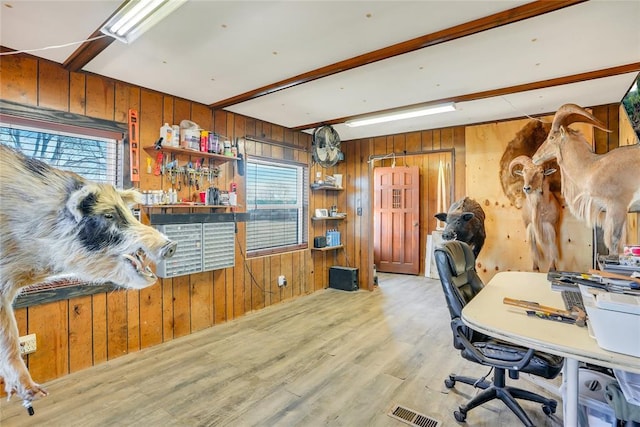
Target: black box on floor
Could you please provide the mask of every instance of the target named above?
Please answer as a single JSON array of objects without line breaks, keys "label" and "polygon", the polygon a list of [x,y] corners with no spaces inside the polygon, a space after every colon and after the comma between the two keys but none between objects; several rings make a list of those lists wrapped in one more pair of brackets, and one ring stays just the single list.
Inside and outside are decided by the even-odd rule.
[{"label": "black box on floor", "polygon": [[339,266],[330,267],[329,274],[329,287],[331,288],[348,291],[354,291],[358,290],[358,268],[345,267]]}]

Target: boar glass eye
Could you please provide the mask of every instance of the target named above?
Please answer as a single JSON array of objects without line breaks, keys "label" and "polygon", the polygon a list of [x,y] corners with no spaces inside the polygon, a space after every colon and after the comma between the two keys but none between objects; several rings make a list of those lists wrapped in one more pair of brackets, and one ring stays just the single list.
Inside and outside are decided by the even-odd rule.
[{"label": "boar glass eye", "polygon": [[104,216],[107,219],[113,219],[113,214],[111,213],[105,213]]}]

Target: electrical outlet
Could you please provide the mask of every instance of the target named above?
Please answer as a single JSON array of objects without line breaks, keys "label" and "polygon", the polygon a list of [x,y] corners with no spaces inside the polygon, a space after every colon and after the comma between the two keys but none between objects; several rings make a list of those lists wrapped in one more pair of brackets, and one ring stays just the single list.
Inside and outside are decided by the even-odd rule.
[{"label": "electrical outlet", "polygon": [[20,348],[20,353],[23,355],[30,354],[35,352],[37,348],[36,341],[36,334],[28,334],[30,335],[23,336],[19,338]]},{"label": "electrical outlet", "polygon": [[281,286],[286,286],[286,277],[284,275],[280,275],[278,278],[278,286],[283,287]]}]

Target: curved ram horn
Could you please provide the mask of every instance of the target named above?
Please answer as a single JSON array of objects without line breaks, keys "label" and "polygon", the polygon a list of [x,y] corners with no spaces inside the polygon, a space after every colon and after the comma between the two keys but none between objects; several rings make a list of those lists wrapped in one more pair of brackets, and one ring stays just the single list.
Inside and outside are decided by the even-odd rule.
[{"label": "curved ram horn", "polygon": [[581,107],[575,104],[565,104],[558,109],[554,117],[552,127],[550,133],[558,131],[562,125],[565,127],[572,123],[581,122],[590,124],[606,132],[610,132],[603,123],[591,114]]},{"label": "curved ram horn", "polygon": [[522,165],[523,167],[527,165],[532,165],[533,163],[530,157],[525,155],[520,155],[512,160],[509,165],[509,175],[513,175],[513,171],[514,167],[518,165]]}]

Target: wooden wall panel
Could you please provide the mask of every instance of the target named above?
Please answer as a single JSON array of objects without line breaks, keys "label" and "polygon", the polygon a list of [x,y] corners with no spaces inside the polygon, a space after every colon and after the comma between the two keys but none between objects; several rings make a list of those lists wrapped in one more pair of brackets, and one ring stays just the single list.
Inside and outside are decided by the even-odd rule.
[{"label": "wooden wall panel", "polygon": [[213,272],[214,302],[214,323],[217,324],[223,323],[227,320],[226,313],[226,278],[224,270],[218,270]]},{"label": "wooden wall panel", "polygon": [[30,57],[19,55],[10,55],[2,57],[1,65],[2,69],[2,78],[0,84],[0,93],[3,99],[25,104],[33,105],[37,105],[38,101],[38,61]]},{"label": "wooden wall panel", "polygon": [[140,297],[140,347],[145,348],[159,344],[163,341],[163,333],[164,329],[163,320],[163,287],[155,285],[139,291]]},{"label": "wooden wall panel", "polygon": [[127,291],[127,352],[132,352],[140,349],[140,296],[138,291],[132,290]]},{"label": "wooden wall panel", "polygon": [[84,74],[74,73],[70,73],[69,86],[69,111],[73,113],[84,115],[86,114],[86,77]]},{"label": "wooden wall panel", "polygon": [[87,74],[86,79],[86,110],[85,114],[90,117],[94,117],[109,120],[114,120],[115,90],[115,82],[103,78],[92,74]]},{"label": "wooden wall panel", "polygon": [[[247,289],[246,284],[246,279],[245,274],[246,270],[245,261],[243,253],[240,249],[240,242],[238,238],[236,238],[236,252],[234,272],[234,284],[233,307],[234,316],[237,317],[244,315],[247,310],[247,305],[246,303],[247,293],[250,297],[250,289]],[[238,231],[237,235],[245,236],[246,230],[245,223],[241,222],[237,224]]]},{"label": "wooden wall panel", "polygon": [[112,359],[128,353],[127,297],[127,292],[123,290],[119,290],[107,294],[107,319],[108,323],[107,330],[107,358]]},{"label": "wooden wall panel", "polygon": [[191,305],[190,309],[191,315],[191,328],[192,332],[207,328],[212,326],[214,318],[213,313],[213,289],[211,285],[213,272],[203,272],[190,275],[191,283]]},{"label": "wooden wall panel", "polygon": [[69,304],[69,372],[75,372],[89,367],[93,365],[93,342],[91,330],[91,318],[93,313],[91,305],[91,296],[76,298]]},{"label": "wooden wall panel", "polygon": [[69,72],[61,68],[56,64],[45,61],[40,61],[38,69],[38,106],[50,108],[62,111],[68,111],[69,107]]},{"label": "wooden wall panel", "polygon": [[108,323],[107,321],[106,294],[97,294],[91,296],[92,300],[92,326],[93,348],[93,364],[98,364],[107,361],[107,329]]},{"label": "wooden wall panel", "polygon": [[[152,146],[159,139],[159,129],[164,123],[162,120],[164,108],[163,99],[162,95],[142,88],[140,96],[140,107],[138,112],[139,124],[139,142],[142,147]],[[145,150],[140,150],[140,164],[141,168],[140,181],[140,188],[147,190],[161,190],[161,178],[147,172],[148,159],[150,159],[152,170],[155,168],[156,161],[156,157],[148,154]],[[179,197],[185,196],[185,193],[180,193]]]},{"label": "wooden wall panel", "polygon": [[69,338],[68,327],[68,312],[69,302],[65,300],[28,308],[28,331],[37,334],[37,351],[29,356],[29,370],[35,382],[44,382],[68,374],[69,348],[68,342]]},{"label": "wooden wall panel", "polygon": [[[171,125],[175,124],[179,124],[179,119],[176,120],[174,117],[174,98],[170,96],[164,96],[162,100],[162,122]],[[167,141],[164,141],[164,144],[167,144]],[[188,117],[187,115],[183,117]],[[149,145],[148,143],[144,145]]]},{"label": "wooden wall panel", "polygon": [[234,297],[235,287],[234,272],[234,268],[229,268],[224,270],[225,276],[225,298],[224,302],[225,306],[225,321],[231,320],[235,318],[234,307]]},{"label": "wooden wall panel", "polygon": [[[173,329],[174,327],[173,300],[173,279],[160,279],[160,282],[162,290],[162,342],[172,340],[174,337]],[[142,316],[142,310],[141,312],[141,318]]]},{"label": "wooden wall panel", "polygon": [[173,307],[174,329],[174,337],[178,337],[187,335],[191,333],[191,301],[190,280],[190,276],[181,276],[173,278]]},{"label": "wooden wall panel", "polygon": [[265,281],[264,279],[266,270],[264,257],[250,259],[248,263],[251,278],[250,282],[251,286],[251,309],[254,310],[260,309],[266,307],[266,294]]},{"label": "wooden wall panel", "polygon": [[140,110],[140,88],[120,82],[116,82],[115,86],[114,115],[113,120],[123,123],[128,123],[128,113],[129,109],[133,109],[139,112]]}]

